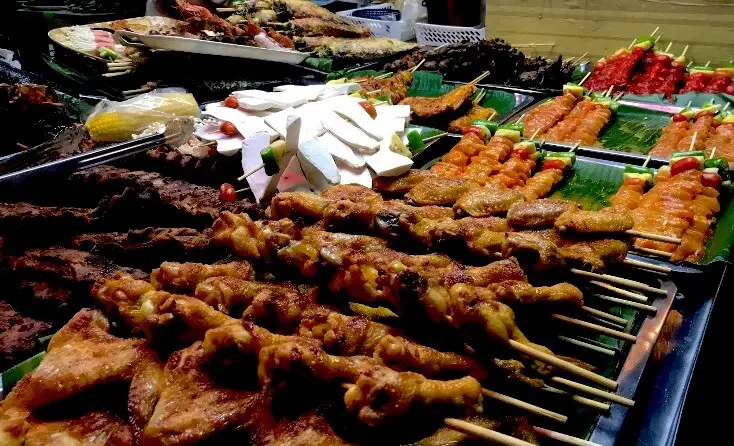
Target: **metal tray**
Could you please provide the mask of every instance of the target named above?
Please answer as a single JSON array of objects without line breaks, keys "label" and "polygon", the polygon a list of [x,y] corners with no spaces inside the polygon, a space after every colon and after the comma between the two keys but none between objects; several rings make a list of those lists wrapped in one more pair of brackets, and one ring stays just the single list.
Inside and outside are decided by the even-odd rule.
[{"label": "metal tray", "polygon": [[299,64],[307,58],[308,54],[293,50],[279,49],[271,49],[219,42],[174,36],[152,35],[143,34],[126,31],[116,31],[117,35],[128,40],[134,39],[151,48],[191,53],[241,58],[293,64]]}]

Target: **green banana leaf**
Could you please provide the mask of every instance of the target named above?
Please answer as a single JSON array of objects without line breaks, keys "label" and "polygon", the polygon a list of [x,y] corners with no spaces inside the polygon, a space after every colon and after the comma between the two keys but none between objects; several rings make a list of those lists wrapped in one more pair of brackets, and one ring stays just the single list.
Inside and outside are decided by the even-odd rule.
[{"label": "green banana leaf", "polygon": [[680,107],[685,107],[690,105],[692,107],[700,107],[707,103],[712,103],[720,104],[733,103],[729,107],[734,106],[734,96],[722,93],[713,94],[705,93],[690,92],[690,93],[679,94],[673,95],[672,101],[667,98],[662,94],[644,95],[625,94],[623,98],[625,100],[663,105],[672,105]]},{"label": "green banana leaf", "polygon": [[45,351],[44,351],[24,361],[19,363],[2,373],[1,377],[2,389],[2,394],[7,395],[18,382],[27,374],[33,371],[41,362],[45,356]]},{"label": "green banana leaf", "polygon": [[[574,167],[572,175],[554,192],[553,197],[569,199],[580,203],[585,209],[597,210],[610,205],[608,199],[615,193],[622,182],[623,166],[618,164],[613,165],[579,159]],[[715,262],[724,262],[728,261],[734,242],[734,208],[729,191],[724,191],[720,197],[721,211],[712,236],[707,243],[706,256],[697,264],[706,265]]]},{"label": "green banana leaf", "polygon": [[665,112],[647,109],[623,104],[613,115],[612,119],[599,138],[599,142],[603,148],[627,152],[646,154],[653,148],[661,134],[662,130],[670,121],[670,114]]}]

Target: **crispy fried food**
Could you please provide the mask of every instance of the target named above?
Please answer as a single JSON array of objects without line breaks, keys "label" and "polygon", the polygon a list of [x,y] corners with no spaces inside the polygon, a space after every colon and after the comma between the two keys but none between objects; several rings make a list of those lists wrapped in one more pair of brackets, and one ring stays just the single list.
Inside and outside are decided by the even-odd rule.
[{"label": "crispy fried food", "polygon": [[419,183],[432,176],[431,172],[427,170],[417,169],[411,169],[405,174],[395,177],[376,177],[373,181],[373,186],[375,191],[382,193],[403,195],[408,192]]},{"label": "crispy fried food", "polygon": [[517,281],[508,280],[488,285],[489,289],[494,292],[497,299],[506,302],[515,302],[525,305],[530,304],[564,302],[571,302],[578,307],[583,306],[583,293],[576,287],[567,283],[562,283],[550,286],[545,286],[535,287],[524,281],[515,280]]},{"label": "crispy fried food", "polygon": [[223,383],[214,380],[209,366],[210,356],[203,348],[201,342],[196,342],[191,347],[172,353],[165,367],[163,389],[149,422],[143,432],[143,440],[144,444],[169,445],[193,444],[210,438],[218,433],[250,429],[253,417],[259,411],[269,409],[269,396],[267,392],[256,391],[244,378],[227,380]]},{"label": "crispy fried food", "polygon": [[455,88],[450,92],[435,98],[413,97],[404,98],[400,103],[410,105],[413,115],[417,118],[424,120],[451,113],[455,113],[464,107],[472,96],[476,91],[476,87],[471,84],[464,84]]},{"label": "crispy fried food", "polygon": [[493,108],[485,107],[475,104],[474,104],[467,114],[454,120],[449,123],[448,131],[454,133],[460,133],[466,127],[470,126],[474,120],[488,120],[492,117],[497,117],[497,112]]},{"label": "crispy fried food", "polygon": [[600,239],[598,240],[563,240],[560,245],[560,250],[561,254],[567,261],[576,263],[583,267],[591,268],[591,270],[602,270],[607,264],[619,263],[623,262],[626,257],[629,248],[628,244],[620,240],[612,239]]},{"label": "crispy fried food", "polygon": [[338,59],[352,59],[371,60],[383,58],[409,51],[417,46],[416,44],[399,41],[394,39],[379,37],[371,37],[356,39],[337,37],[296,37],[294,40],[298,49],[313,51],[321,57],[332,57]]},{"label": "crispy fried food", "polygon": [[174,292],[193,291],[198,284],[211,277],[219,277],[224,276],[233,277],[245,280],[252,280],[254,277],[254,271],[250,262],[240,260],[210,265],[190,262],[186,263],[168,262],[164,262],[160,267],[151,273],[151,283],[157,289],[163,289]]},{"label": "crispy fried food", "polygon": [[362,91],[368,92],[379,91],[381,95],[390,95],[391,103],[396,104],[403,100],[407,95],[413,76],[412,71],[398,71],[395,75],[382,79],[376,79],[373,77],[358,78],[351,81],[359,83]]},{"label": "crispy fried food", "polygon": [[410,202],[414,203],[420,206],[427,205],[453,205],[461,195],[473,188],[478,187],[478,184],[468,180],[437,177],[430,177],[414,186],[406,195],[406,199]]},{"label": "crispy fried food", "polygon": [[287,25],[295,31],[299,36],[313,36],[317,37],[322,36],[356,38],[371,37],[372,34],[369,28],[362,26],[351,24],[343,21],[327,20],[316,17],[306,17],[302,18],[295,18],[288,21]]},{"label": "crispy fried food", "polygon": [[578,204],[568,200],[548,199],[541,199],[517,203],[508,210],[507,217],[509,224],[515,228],[529,228],[552,227],[559,216],[567,211],[580,208]]},{"label": "crispy fried food", "polygon": [[485,217],[495,215],[505,214],[514,204],[524,201],[524,197],[522,192],[493,185],[492,186],[472,188],[467,192],[458,197],[454,205],[454,210],[459,216],[466,215],[474,217]]},{"label": "crispy fried food", "polygon": [[604,212],[577,210],[566,211],[557,218],[555,222],[555,228],[562,232],[589,233],[622,233],[633,228],[634,221],[629,213],[619,208],[610,208],[609,212]]}]

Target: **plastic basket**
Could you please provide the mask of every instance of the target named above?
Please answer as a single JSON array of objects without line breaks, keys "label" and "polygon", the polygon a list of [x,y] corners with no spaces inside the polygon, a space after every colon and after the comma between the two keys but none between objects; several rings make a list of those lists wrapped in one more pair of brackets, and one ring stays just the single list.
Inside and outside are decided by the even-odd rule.
[{"label": "plastic basket", "polygon": [[463,27],[450,26],[421,23],[415,23],[415,30],[417,43],[422,46],[439,46],[452,43],[459,43],[467,41],[475,42],[480,41],[485,39],[485,28]]},{"label": "plastic basket", "polygon": [[394,9],[394,8],[382,6],[373,6],[371,7],[361,8],[341,11],[336,13],[345,20],[351,23],[369,28],[372,33],[376,37],[387,37],[403,41],[412,40],[416,36],[414,27],[412,22],[402,21],[377,20],[373,19],[356,17],[351,15],[356,11]]}]

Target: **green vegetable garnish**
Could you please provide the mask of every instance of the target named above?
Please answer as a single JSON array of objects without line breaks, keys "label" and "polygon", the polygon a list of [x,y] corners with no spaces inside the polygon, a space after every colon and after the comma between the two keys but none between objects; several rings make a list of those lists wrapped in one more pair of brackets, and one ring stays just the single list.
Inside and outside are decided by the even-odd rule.
[{"label": "green vegetable garnish", "polygon": [[418,131],[412,129],[406,136],[408,142],[408,146],[411,152],[415,153],[424,149],[425,148],[425,144],[421,135]]}]

